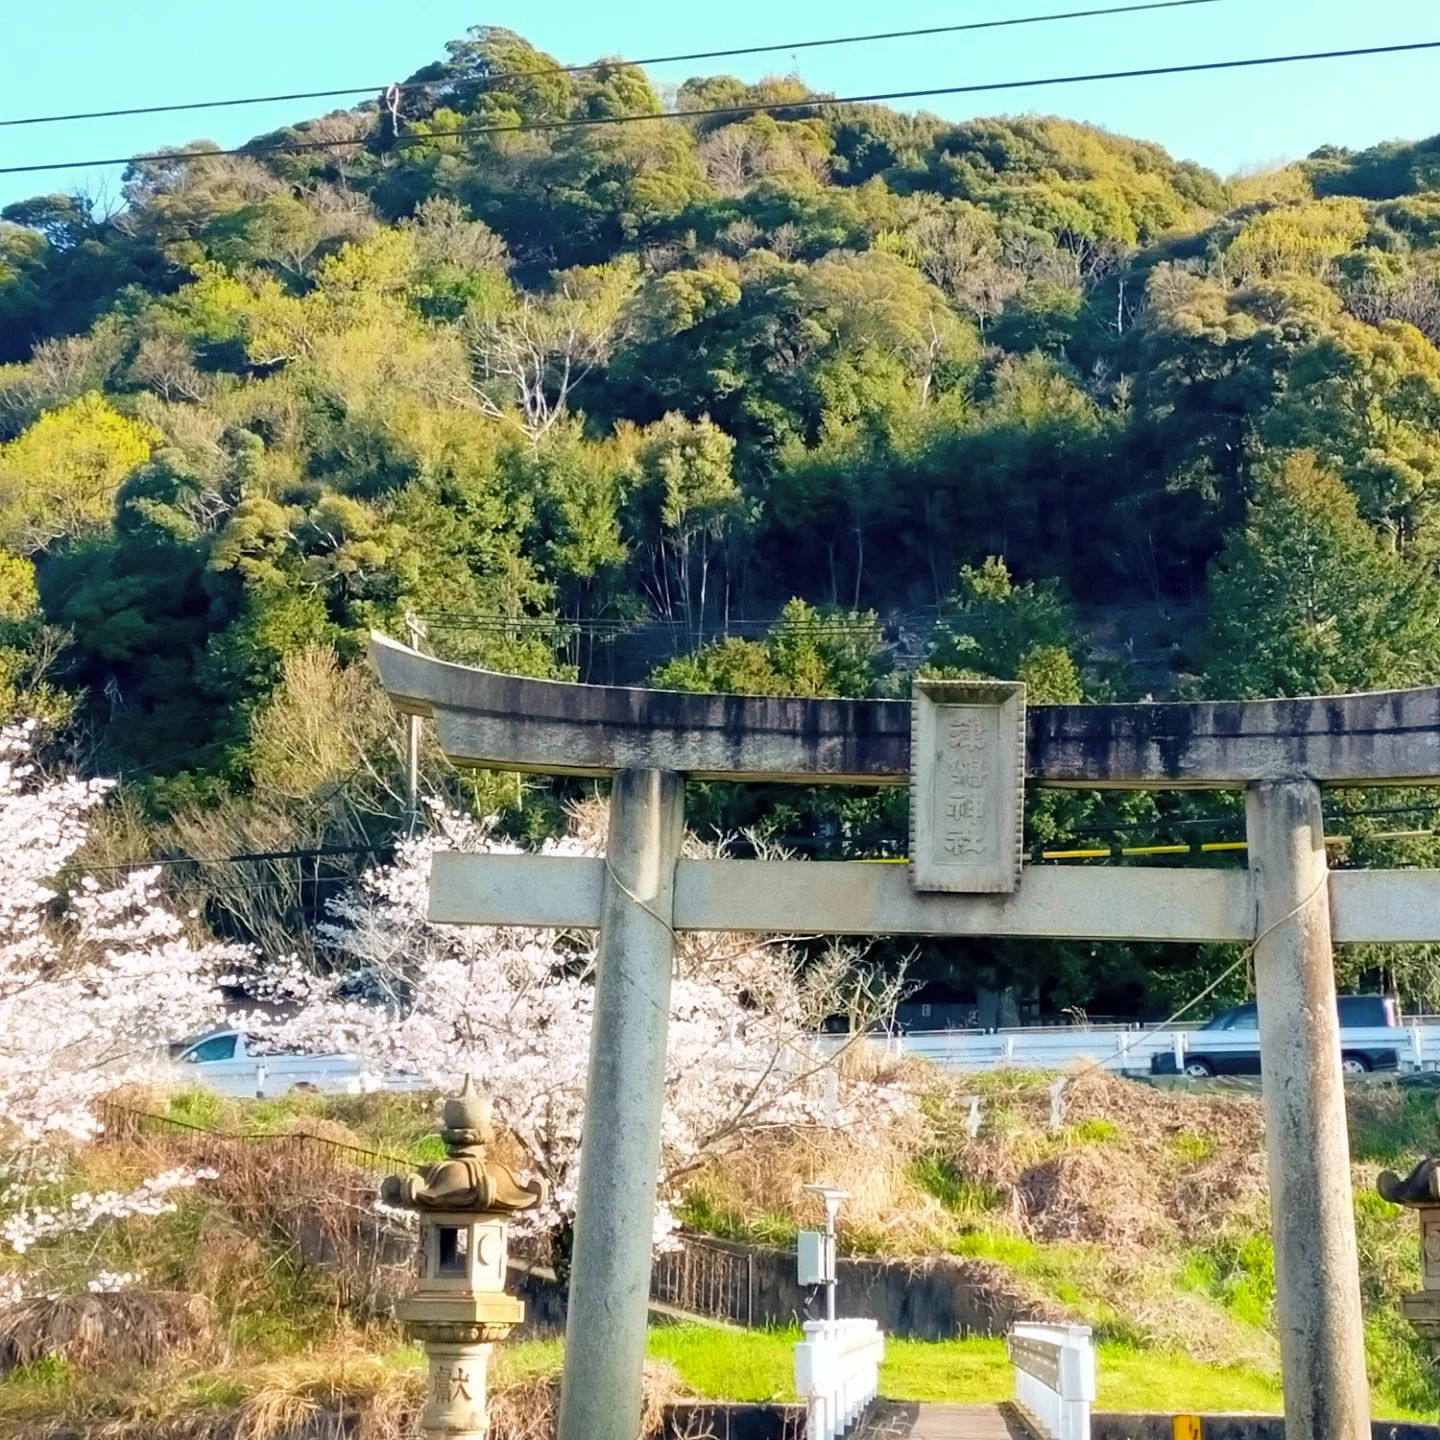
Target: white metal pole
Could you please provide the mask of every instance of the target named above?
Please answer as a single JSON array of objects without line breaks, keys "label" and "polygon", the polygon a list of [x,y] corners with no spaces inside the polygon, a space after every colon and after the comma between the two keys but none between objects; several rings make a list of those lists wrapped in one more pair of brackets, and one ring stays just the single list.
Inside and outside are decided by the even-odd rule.
[{"label": "white metal pole", "polygon": [[[419,788],[420,718],[414,714],[406,714],[407,743],[406,792],[407,815],[412,828],[419,825]],[[418,650],[423,637],[419,621],[407,613],[406,622],[409,641],[412,648]]]},{"label": "white metal pole", "polygon": [[838,1259],[836,1239],[836,1213],[838,1206],[838,1201],[828,1195],[825,1199],[826,1217],[827,1273],[826,1300],[826,1320],[833,1325],[836,1318],[836,1294]]}]

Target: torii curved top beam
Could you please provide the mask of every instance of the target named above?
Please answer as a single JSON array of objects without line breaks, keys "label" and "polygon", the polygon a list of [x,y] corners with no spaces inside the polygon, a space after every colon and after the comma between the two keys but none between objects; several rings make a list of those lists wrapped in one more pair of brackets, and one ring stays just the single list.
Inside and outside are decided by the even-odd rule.
[{"label": "torii curved top beam", "polygon": [[[446,756],[459,765],[600,777],[628,767],[673,770],[696,778],[825,784],[898,785],[910,780],[911,706],[905,701],[810,699],[704,694],[538,680],[439,661],[374,632],[369,647],[383,685],[400,710],[433,718]],[[1440,688],[1270,701],[1029,707],[1026,774],[1038,785],[1074,788],[1241,788],[1254,779],[1305,777],[1335,786],[1389,783],[1440,784]]]}]

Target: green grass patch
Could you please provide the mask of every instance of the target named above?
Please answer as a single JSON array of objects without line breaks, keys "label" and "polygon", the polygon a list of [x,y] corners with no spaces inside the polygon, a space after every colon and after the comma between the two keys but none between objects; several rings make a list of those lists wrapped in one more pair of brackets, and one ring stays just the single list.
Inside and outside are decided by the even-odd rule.
[{"label": "green grass patch", "polygon": [[[493,1389],[552,1373],[560,1369],[563,1359],[563,1343],[558,1339],[528,1340],[498,1345],[493,1352],[492,1369],[490,1382]],[[423,1362],[423,1354],[416,1349],[417,1360]]]},{"label": "green grass patch", "polygon": [[698,1189],[692,1191],[675,1209],[676,1216],[687,1228],[695,1232],[733,1241],[786,1248],[793,1247],[799,1227],[793,1217],[777,1212],[747,1220],[721,1205],[708,1193]]},{"label": "green grass patch", "polygon": [[[1284,1405],[1278,1378],[1247,1367],[1207,1365],[1185,1357],[1114,1342],[1097,1347],[1098,1409],[1174,1413],[1280,1413]],[[756,1402],[793,1400],[793,1353],[799,1330],[734,1331],[693,1325],[653,1327],[649,1337],[649,1356],[672,1363],[689,1389],[705,1398]],[[1014,1377],[1002,1338],[976,1338],[939,1342],[887,1338],[880,1388],[885,1398],[922,1403],[994,1404],[1013,1397]],[[1426,1418],[1423,1410],[1407,1406],[1387,1391],[1377,1391],[1373,1400],[1376,1414],[1388,1419]],[[548,1370],[560,1362],[559,1342],[542,1342],[538,1345],[507,1347],[513,1351],[531,1350]]]},{"label": "green grass patch", "polygon": [[1187,1131],[1176,1135],[1169,1140],[1168,1147],[1175,1160],[1184,1167],[1197,1166],[1212,1157],[1216,1150],[1216,1144],[1213,1138],[1193,1131]]},{"label": "green grass patch", "polygon": [[995,1403],[1014,1396],[1013,1376],[1003,1339],[977,1338],[937,1343],[887,1338],[885,1359],[881,1372],[881,1391],[887,1398],[928,1403]]},{"label": "green grass patch", "polygon": [[1102,1144],[1116,1141],[1123,1137],[1124,1133],[1121,1126],[1110,1120],[1099,1117],[1093,1117],[1079,1122],[1072,1126],[1066,1128],[1065,1135],[1073,1141],[1086,1144]]},{"label": "green grass patch", "polygon": [[1207,1295],[1216,1300],[1243,1323],[1263,1328],[1269,1324],[1275,1293],[1274,1245],[1268,1235],[1256,1233],[1245,1237],[1227,1236],[1218,1238],[1211,1246],[1188,1253],[1181,1266],[1177,1282],[1183,1287]]},{"label": "green grass patch", "polygon": [[229,1107],[224,1097],[210,1090],[197,1089],[171,1094],[165,1112],[169,1118],[208,1129],[222,1129]]},{"label": "green grass patch", "polygon": [[66,1360],[57,1355],[47,1355],[29,1364],[15,1367],[8,1376],[6,1383],[48,1390],[68,1386],[73,1378],[72,1368]]},{"label": "green grass patch", "polygon": [[695,1325],[678,1325],[651,1328],[648,1349],[650,1357],[673,1364],[687,1387],[702,1397],[744,1402],[758,1402],[793,1399],[794,1346],[801,1337],[798,1329],[742,1331],[723,1330]]},{"label": "green grass patch", "polygon": [[1034,1243],[1022,1237],[992,1230],[976,1229],[956,1235],[948,1245],[949,1252],[959,1257],[985,1260],[1006,1266],[1022,1274],[1050,1268],[1046,1254]]},{"label": "green grass patch", "polygon": [[224,1096],[199,1088],[170,1094],[163,1114],[180,1122],[223,1133],[280,1133],[311,1128],[311,1122],[337,1122],[353,1132],[355,1146],[414,1164],[443,1159],[446,1152],[438,1135],[435,1097],[423,1094],[377,1092],[358,1096],[326,1096],[301,1092],[255,1099]]},{"label": "green grass patch", "polygon": [[[1283,1404],[1278,1379],[1244,1367],[1219,1367],[1126,1344],[1103,1344],[1097,1349],[1100,1409],[1204,1413],[1279,1413]],[[687,1324],[650,1329],[649,1356],[673,1364],[688,1389],[706,1398],[756,1402],[793,1400],[793,1358],[799,1330],[734,1331]],[[889,1399],[927,1403],[997,1403],[1013,1396],[1014,1378],[1003,1340],[996,1337],[930,1342],[890,1338],[881,1372],[881,1393]],[[528,1364],[523,1355],[527,1350],[541,1370],[553,1368],[560,1360],[559,1342],[542,1342],[503,1351],[507,1374],[512,1363]],[[1407,1412],[1384,1396],[1376,1395],[1376,1411],[1397,1419]]]},{"label": "green grass patch", "polygon": [[1412,1089],[1377,1088],[1372,1091],[1355,1091],[1349,1098],[1350,1111],[1349,1124],[1352,1159],[1359,1163],[1376,1163],[1408,1172],[1418,1156],[1429,1153],[1434,1144],[1437,1091],[1426,1086]]},{"label": "green grass patch", "polygon": [[911,1162],[905,1173],[913,1184],[933,1197],[951,1214],[962,1216],[987,1215],[1000,1208],[1004,1201],[1003,1193],[996,1187],[969,1179],[961,1174],[953,1160],[942,1156],[931,1156]]},{"label": "green grass patch", "polygon": [[1107,1257],[1102,1246],[1073,1242],[1038,1244],[1013,1233],[979,1226],[954,1236],[947,1245],[948,1252],[959,1257],[988,1261],[1009,1270],[1035,1292],[1055,1300],[1091,1326],[1099,1339],[1130,1340],[1136,1332],[1108,1299],[1106,1276]]},{"label": "green grass patch", "polygon": [[1283,1407],[1279,1380],[1248,1368],[1211,1366],[1180,1356],[1142,1350],[1130,1346],[1110,1345],[1099,1348],[1097,1410],[1160,1411],[1175,1413],[1279,1413]]},{"label": "green grass patch", "polygon": [[249,1391],[242,1380],[232,1375],[205,1375],[196,1378],[185,1388],[185,1398],[188,1405],[219,1409],[225,1409],[240,1406]]}]

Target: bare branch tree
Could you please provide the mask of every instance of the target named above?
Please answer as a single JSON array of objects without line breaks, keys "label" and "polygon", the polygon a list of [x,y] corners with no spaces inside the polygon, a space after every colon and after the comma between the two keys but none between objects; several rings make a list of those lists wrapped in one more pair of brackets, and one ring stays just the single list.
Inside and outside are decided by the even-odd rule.
[{"label": "bare branch tree", "polygon": [[556,291],[546,296],[522,295],[517,304],[496,320],[475,325],[468,341],[474,373],[471,387],[482,411],[496,418],[516,421],[534,439],[547,432],[566,413],[573,390],[597,367],[608,359],[628,319],[628,305],[638,283],[635,267],[615,265],[565,273]]}]

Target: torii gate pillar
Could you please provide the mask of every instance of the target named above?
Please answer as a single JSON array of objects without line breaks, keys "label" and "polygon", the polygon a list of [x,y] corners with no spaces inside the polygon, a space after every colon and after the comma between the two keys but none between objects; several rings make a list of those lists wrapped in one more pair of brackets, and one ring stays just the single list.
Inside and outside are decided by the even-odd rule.
[{"label": "torii gate pillar", "polygon": [[1253,783],[1247,791],[1247,828],[1259,915],[1254,962],[1263,1075],[1262,1089],[1275,1260],[1277,1321],[1281,1349],[1287,1436],[1318,1440],[1368,1440],[1371,1428],[1332,946],[1327,864],[1319,787],[1307,779]]},{"label": "torii gate pillar", "polygon": [[649,768],[618,771],[613,779],[582,1143],[558,1433],[560,1440],[635,1440],[639,1427],[648,1319],[649,1287],[666,1072],[666,1050],[674,951],[673,888],[683,831],[683,777]]}]

